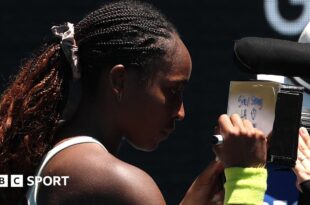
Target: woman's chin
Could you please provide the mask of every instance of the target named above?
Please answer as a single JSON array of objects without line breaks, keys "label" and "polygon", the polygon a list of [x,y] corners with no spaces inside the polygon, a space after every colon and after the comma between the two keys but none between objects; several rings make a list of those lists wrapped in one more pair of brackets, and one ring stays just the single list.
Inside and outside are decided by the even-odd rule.
[{"label": "woman's chin", "polygon": [[159,137],[156,137],[156,139],[152,140],[151,139],[148,141],[144,143],[136,143],[128,139],[127,140],[128,143],[133,147],[138,150],[146,152],[151,152],[157,149],[159,145],[159,143],[163,140]]},{"label": "woman's chin", "polygon": [[[138,150],[142,151],[149,152],[156,150],[161,142],[167,139],[170,134],[170,132],[166,131],[159,131],[157,134],[152,136],[153,137],[143,138],[143,137],[147,136],[151,136],[146,134],[145,135],[140,137],[141,138],[126,137],[127,142],[133,147]],[[141,139],[139,140],[134,140],[136,139]]]}]

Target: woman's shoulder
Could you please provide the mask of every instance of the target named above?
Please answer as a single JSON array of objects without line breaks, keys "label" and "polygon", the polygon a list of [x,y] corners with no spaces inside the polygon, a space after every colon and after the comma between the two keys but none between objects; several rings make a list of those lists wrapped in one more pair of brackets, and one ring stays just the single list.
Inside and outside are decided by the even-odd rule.
[{"label": "woman's shoulder", "polygon": [[48,200],[52,204],[66,204],[70,203],[79,204],[83,204],[87,203],[98,204],[108,203],[117,205],[118,204],[165,204],[164,200],[160,191],[156,184],[150,176],[142,170],[118,159],[114,156],[102,148],[99,144],[93,143],[84,143],[66,148],[52,158],[42,172],[42,176],[69,176],[66,186],[40,186],[38,194],[38,204],[47,204]]}]

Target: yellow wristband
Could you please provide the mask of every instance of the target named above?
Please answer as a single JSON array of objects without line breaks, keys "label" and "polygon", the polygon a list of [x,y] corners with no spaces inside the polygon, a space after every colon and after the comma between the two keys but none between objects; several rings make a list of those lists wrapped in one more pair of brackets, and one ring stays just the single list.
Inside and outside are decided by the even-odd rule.
[{"label": "yellow wristband", "polygon": [[224,204],[241,204],[258,205],[262,205],[264,197],[265,192],[267,188],[267,170],[264,168],[250,168],[234,167],[225,169],[226,182],[224,185],[225,191],[225,195]]}]

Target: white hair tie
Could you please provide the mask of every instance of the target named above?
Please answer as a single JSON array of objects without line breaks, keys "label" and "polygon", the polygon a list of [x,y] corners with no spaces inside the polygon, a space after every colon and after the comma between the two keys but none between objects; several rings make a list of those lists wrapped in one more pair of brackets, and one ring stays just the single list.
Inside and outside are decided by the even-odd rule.
[{"label": "white hair tie", "polygon": [[60,38],[61,40],[60,44],[63,51],[65,55],[71,66],[73,79],[75,80],[80,78],[80,71],[78,65],[78,57],[77,55],[78,47],[74,38],[74,26],[71,22],[66,22],[65,24],[57,26],[53,26],[51,29],[53,33],[55,36]]},{"label": "white hair tie", "polygon": [[81,89],[80,77],[81,76],[80,71],[80,67],[78,61],[78,54],[77,56],[78,47],[74,38],[74,26],[71,22],[66,22],[65,24],[57,26],[53,26],[51,29],[55,36],[61,39],[60,44],[65,56],[69,63],[71,67],[72,74],[73,80],[69,84],[69,93],[67,98],[67,102],[61,114],[60,121],[59,120],[60,126],[63,122],[72,118],[78,107],[81,97]]}]

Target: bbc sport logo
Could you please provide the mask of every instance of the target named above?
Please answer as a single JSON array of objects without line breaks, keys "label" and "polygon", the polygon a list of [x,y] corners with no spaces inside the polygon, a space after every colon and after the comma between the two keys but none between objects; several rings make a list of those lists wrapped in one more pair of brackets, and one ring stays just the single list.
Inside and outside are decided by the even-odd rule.
[{"label": "bbc sport logo", "polygon": [[24,181],[24,177],[23,175],[17,175],[11,174],[13,175],[0,175],[0,188],[7,187],[24,187],[24,182],[26,186],[31,186],[35,185],[42,184],[45,186],[66,186],[68,182],[69,176],[43,176],[45,177],[39,176],[28,176],[26,179],[26,181]]}]

